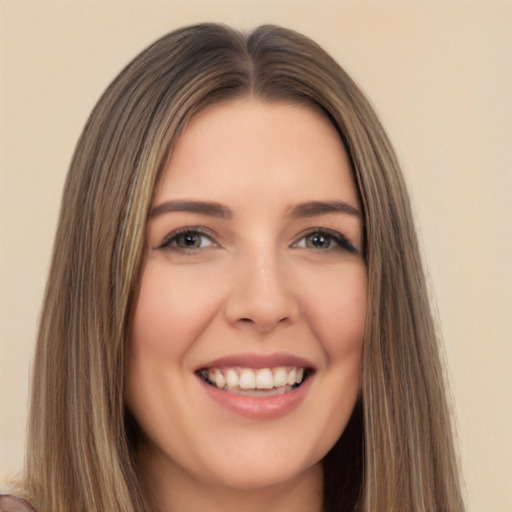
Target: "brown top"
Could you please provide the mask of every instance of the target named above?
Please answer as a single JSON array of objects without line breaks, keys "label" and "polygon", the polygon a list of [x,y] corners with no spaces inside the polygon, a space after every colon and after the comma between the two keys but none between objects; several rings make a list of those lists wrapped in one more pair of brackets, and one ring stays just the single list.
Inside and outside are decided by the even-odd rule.
[{"label": "brown top", "polygon": [[33,506],[25,500],[20,497],[13,495],[0,495],[0,512],[36,512]]}]

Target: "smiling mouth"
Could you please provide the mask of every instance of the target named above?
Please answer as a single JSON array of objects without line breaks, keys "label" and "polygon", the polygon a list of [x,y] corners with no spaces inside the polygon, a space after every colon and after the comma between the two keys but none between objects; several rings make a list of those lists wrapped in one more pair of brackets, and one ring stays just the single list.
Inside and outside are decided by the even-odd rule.
[{"label": "smiling mouth", "polygon": [[216,368],[208,368],[202,369],[197,372],[200,378],[209,385],[215,388],[236,394],[254,396],[269,396],[286,393],[294,390],[301,386],[313,371],[303,367],[290,366],[286,367],[282,366],[273,368],[260,368],[256,369],[240,367]]}]

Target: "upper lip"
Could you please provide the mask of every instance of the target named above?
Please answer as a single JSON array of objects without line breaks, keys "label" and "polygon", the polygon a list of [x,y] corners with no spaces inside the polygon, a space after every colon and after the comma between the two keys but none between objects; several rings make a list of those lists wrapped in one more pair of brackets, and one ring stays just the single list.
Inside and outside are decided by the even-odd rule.
[{"label": "upper lip", "polygon": [[206,363],[197,368],[197,371],[210,368],[234,367],[251,368],[255,369],[280,367],[287,366],[299,367],[311,370],[315,370],[315,366],[311,361],[295,355],[285,353],[267,354],[245,353],[224,356],[217,358]]}]

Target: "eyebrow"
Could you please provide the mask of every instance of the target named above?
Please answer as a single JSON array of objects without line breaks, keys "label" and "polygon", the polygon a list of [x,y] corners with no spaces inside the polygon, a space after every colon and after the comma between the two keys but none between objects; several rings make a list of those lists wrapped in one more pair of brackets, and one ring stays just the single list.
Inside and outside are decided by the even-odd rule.
[{"label": "eyebrow", "polygon": [[[220,203],[208,201],[184,200],[172,200],[160,204],[154,207],[150,214],[152,218],[166,213],[175,212],[187,212],[201,214],[230,220],[233,216],[232,210],[228,207]],[[333,213],[342,213],[362,218],[361,214],[357,208],[343,201],[308,201],[310,202],[301,203],[293,207],[287,215],[294,218],[304,218]]]},{"label": "eyebrow", "polygon": [[150,217],[154,217],[165,213],[174,212],[189,212],[227,219],[233,218],[231,209],[217,202],[188,200],[174,200],[170,201],[167,201],[156,206],[151,210]]},{"label": "eyebrow", "polygon": [[312,201],[299,204],[293,207],[289,215],[296,218],[303,218],[332,213],[341,213],[363,218],[359,210],[353,206],[345,202],[335,200],[337,201]]}]

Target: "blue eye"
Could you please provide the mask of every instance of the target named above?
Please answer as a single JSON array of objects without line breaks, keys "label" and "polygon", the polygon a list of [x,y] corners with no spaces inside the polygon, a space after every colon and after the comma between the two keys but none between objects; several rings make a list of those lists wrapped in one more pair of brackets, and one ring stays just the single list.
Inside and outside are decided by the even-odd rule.
[{"label": "blue eye", "polygon": [[167,237],[164,240],[158,248],[163,249],[170,248],[180,250],[190,251],[204,248],[214,246],[216,245],[210,236],[204,233],[199,228],[183,228],[172,233]]},{"label": "blue eye", "polygon": [[349,242],[345,236],[338,232],[324,228],[320,229],[315,229],[308,232],[292,245],[292,247],[326,251],[341,250],[345,250],[351,253],[358,253],[358,250]]}]

